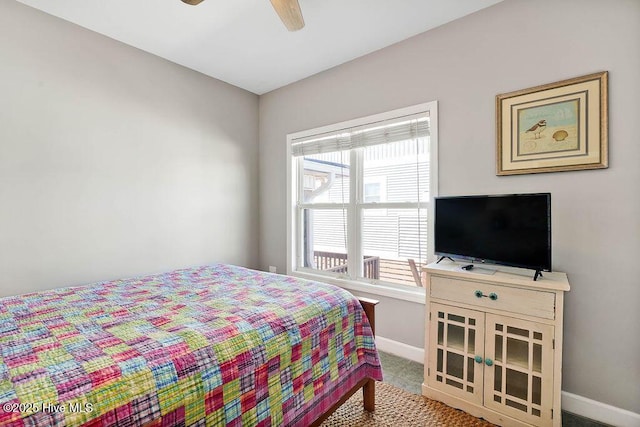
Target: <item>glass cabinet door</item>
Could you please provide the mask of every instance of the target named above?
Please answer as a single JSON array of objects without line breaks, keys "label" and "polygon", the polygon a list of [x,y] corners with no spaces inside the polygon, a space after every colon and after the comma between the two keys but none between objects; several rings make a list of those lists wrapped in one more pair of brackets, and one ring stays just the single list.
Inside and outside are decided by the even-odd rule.
[{"label": "glass cabinet door", "polygon": [[485,371],[485,406],[532,424],[540,426],[552,425],[551,411],[553,400],[553,340],[554,326],[489,314],[486,314]]},{"label": "glass cabinet door", "polygon": [[484,336],[484,313],[433,303],[430,312],[431,319],[429,334],[429,351],[428,386],[471,401],[482,403]]}]

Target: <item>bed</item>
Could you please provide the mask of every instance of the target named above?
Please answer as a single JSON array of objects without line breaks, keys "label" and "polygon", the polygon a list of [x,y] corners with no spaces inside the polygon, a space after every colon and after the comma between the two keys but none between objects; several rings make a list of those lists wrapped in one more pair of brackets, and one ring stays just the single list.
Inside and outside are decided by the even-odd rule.
[{"label": "bed", "polygon": [[366,409],[372,410],[374,381],[383,378],[370,324],[361,303],[349,293],[331,285],[219,264],[173,271],[168,273],[0,298],[0,426],[152,426],[197,425],[303,426],[316,425],[350,395],[364,386]]}]

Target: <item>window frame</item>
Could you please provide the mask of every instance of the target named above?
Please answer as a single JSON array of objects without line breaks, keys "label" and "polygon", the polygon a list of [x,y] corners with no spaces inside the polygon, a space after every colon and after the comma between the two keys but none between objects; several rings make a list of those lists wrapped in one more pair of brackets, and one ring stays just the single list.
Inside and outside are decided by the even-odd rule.
[{"label": "window frame", "polygon": [[[287,189],[286,193],[287,251],[287,274],[289,275],[327,282],[349,289],[377,295],[387,296],[410,301],[424,303],[424,288],[413,288],[360,278],[354,279],[341,274],[324,272],[320,273],[316,270],[298,266],[299,257],[296,248],[300,247],[302,220],[298,214],[300,207],[325,209],[338,207],[334,204],[315,203],[311,206],[306,204],[299,206],[297,191],[303,191],[303,175],[297,173],[302,164],[302,157],[292,157],[292,144],[294,140],[324,133],[333,132],[349,128],[367,125],[404,116],[425,113],[430,117],[429,162],[429,200],[420,202],[420,208],[427,208],[428,236],[433,236],[433,199],[437,196],[438,186],[438,108],[437,101],[424,103],[303,131],[289,134],[286,140],[286,175]],[[362,223],[358,218],[366,207],[385,208],[386,203],[365,203],[361,201],[351,208],[348,202],[346,206],[347,223],[355,226],[347,230],[347,253],[358,254],[363,251],[355,245],[362,245],[362,238],[351,238],[361,234]],[[350,182],[350,193],[356,198],[364,192],[364,184],[353,178]],[[431,262],[435,260],[432,238],[428,238],[426,262]],[[350,164],[356,168],[361,161],[356,150],[350,150]],[[358,257],[350,257],[348,264],[349,271],[357,271]],[[393,203],[393,207],[398,207],[398,203]],[[360,171],[354,170],[357,176]],[[412,207],[416,203],[409,203]],[[298,181],[294,186],[294,180]]]}]

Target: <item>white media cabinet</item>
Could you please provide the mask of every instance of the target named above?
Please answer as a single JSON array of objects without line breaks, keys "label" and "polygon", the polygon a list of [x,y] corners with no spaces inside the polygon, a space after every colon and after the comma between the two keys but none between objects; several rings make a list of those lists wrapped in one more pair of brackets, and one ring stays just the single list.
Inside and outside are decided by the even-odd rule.
[{"label": "white media cabinet", "polygon": [[479,264],[467,272],[461,268],[464,264],[444,260],[426,267],[426,300],[425,377],[422,389],[423,396],[440,401],[473,415],[502,426],[561,426],[561,398],[563,307],[564,293],[570,289],[566,273],[545,272],[543,277],[533,282],[533,272],[519,269],[501,268],[494,272]]}]

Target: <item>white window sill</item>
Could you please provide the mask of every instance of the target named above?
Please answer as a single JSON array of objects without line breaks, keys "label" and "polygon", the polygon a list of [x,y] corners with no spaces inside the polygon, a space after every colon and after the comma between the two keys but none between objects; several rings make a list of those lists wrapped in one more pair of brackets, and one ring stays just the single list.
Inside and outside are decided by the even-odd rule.
[{"label": "white window sill", "polygon": [[409,288],[405,289],[377,284],[372,284],[329,276],[318,274],[314,274],[306,272],[294,271],[289,274],[292,276],[310,280],[328,283],[350,290],[381,296],[417,303],[425,304],[425,288],[417,288],[413,289]]}]

